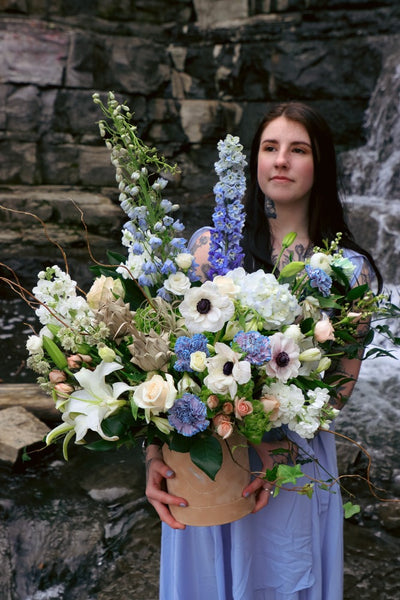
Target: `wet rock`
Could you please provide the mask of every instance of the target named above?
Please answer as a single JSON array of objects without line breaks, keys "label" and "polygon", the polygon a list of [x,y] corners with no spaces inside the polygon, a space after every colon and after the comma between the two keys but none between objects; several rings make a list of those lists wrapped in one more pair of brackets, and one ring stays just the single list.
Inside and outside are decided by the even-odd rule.
[{"label": "wet rock", "polygon": [[9,463],[15,463],[21,450],[34,444],[42,441],[49,431],[49,428],[32,414],[22,407],[16,406],[0,410],[0,460]]}]

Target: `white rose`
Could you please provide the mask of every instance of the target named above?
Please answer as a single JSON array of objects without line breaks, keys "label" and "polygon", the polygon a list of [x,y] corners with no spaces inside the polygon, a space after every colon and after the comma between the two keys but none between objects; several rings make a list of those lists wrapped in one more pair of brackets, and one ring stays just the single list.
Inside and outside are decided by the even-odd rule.
[{"label": "white rose", "polygon": [[205,352],[201,351],[195,351],[197,352],[193,352],[190,356],[190,366],[193,370],[197,372],[201,372],[205,370],[207,356]]},{"label": "white rose", "polygon": [[180,253],[176,256],[175,261],[176,265],[181,269],[185,270],[190,268],[193,262],[194,257],[191,254],[187,253]]},{"label": "white rose", "polygon": [[309,263],[312,268],[318,268],[322,270],[329,275],[332,273],[331,265],[332,257],[323,253],[318,252],[318,253],[313,254],[311,258]]},{"label": "white rose", "polygon": [[188,277],[182,272],[177,272],[176,274],[171,274],[168,278],[164,283],[164,288],[168,291],[176,295],[183,295],[191,288],[191,283]]},{"label": "white rose", "polygon": [[173,406],[175,400],[177,395],[177,391],[175,388],[173,379],[170,374],[166,374],[164,379],[160,374],[155,374],[148,380],[136,387],[133,395],[133,399],[136,405],[147,410],[150,413],[156,414],[166,411]]},{"label": "white rose", "polygon": [[42,339],[40,336],[32,335],[30,336],[29,336],[26,343],[26,347],[29,353],[32,354],[36,354],[42,351],[43,344]]}]

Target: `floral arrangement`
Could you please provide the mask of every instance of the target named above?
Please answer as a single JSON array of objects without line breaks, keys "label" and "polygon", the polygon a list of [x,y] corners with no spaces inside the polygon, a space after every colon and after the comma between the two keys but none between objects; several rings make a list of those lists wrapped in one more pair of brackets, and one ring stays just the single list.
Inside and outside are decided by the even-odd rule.
[{"label": "floral arrangement", "polygon": [[[211,232],[210,281],[199,282],[194,259],[182,234],[183,226],[174,216],[178,207],[163,197],[168,177],[177,170],[139,139],[128,108],[109,94],[107,107],[96,94],[94,98],[106,117],[100,123],[100,131],[110,151],[120,192],[119,201],[128,218],[123,230],[122,243],[127,249],[126,256],[109,253],[110,265],[94,265],[94,283],[86,295],[79,294],[69,274],[56,265],[40,273],[33,293],[42,330],[27,339],[28,365],[37,372],[39,385],[52,394],[63,422],[47,435],[47,445],[62,437],[65,457],[70,440],[93,449],[113,448],[144,438],[150,443],[158,439],[177,451],[190,452],[191,460],[213,479],[221,466],[222,452],[218,438],[224,440],[237,430],[252,444],[260,443],[265,432],[285,426],[305,439],[313,437],[320,429],[328,429],[337,412],[329,401],[337,383],[326,376],[334,356],[355,356],[361,345],[371,342],[371,336],[362,342],[355,336],[358,323],[377,312],[391,312],[389,300],[373,294],[366,285],[349,287],[354,267],[340,249],[340,235],[328,246],[316,249],[307,262],[291,262],[277,275],[260,270],[249,274],[240,266],[243,255],[240,244],[244,219],[242,200],[245,190],[244,168],[246,164],[239,139],[230,135],[218,145],[219,155],[216,170],[219,180],[215,187],[216,205]],[[274,470],[267,478],[285,483],[282,473]],[[284,239],[282,252],[292,244],[295,234],[290,234]],[[302,473],[297,464],[292,468],[298,478]],[[371,353],[388,353],[375,348]]]}]

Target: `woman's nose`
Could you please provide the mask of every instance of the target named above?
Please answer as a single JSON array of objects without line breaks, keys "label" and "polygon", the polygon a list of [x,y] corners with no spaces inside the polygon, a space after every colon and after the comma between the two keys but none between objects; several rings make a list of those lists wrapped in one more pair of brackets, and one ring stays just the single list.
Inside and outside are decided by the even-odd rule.
[{"label": "woman's nose", "polygon": [[276,153],[275,162],[276,166],[287,166],[289,161],[289,159],[288,154],[286,150],[282,148]]}]

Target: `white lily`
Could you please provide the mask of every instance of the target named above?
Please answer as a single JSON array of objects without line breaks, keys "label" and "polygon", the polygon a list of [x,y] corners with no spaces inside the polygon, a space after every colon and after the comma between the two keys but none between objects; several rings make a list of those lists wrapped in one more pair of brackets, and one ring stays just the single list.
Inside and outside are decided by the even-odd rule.
[{"label": "white lily", "polygon": [[64,405],[64,410],[62,417],[64,423],[57,427],[49,433],[46,439],[47,445],[62,433],[74,430],[76,437],[76,443],[81,442],[89,429],[98,433],[106,441],[116,441],[119,436],[106,436],[101,427],[102,421],[108,417],[128,401],[118,399],[121,394],[134,388],[123,382],[108,384],[105,380],[106,376],[123,367],[118,363],[114,362],[108,363],[103,361],[92,371],[85,367],[76,373],[75,377],[83,389],[74,391]]}]

